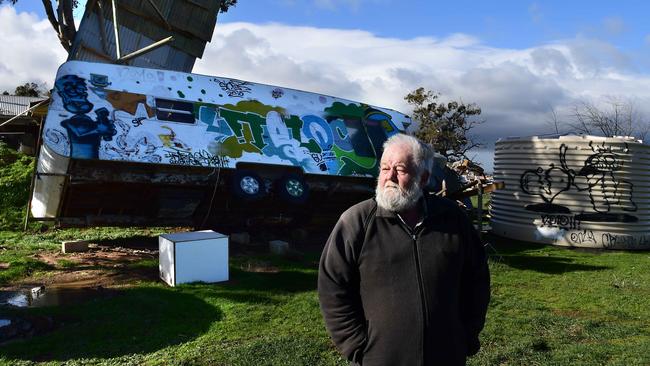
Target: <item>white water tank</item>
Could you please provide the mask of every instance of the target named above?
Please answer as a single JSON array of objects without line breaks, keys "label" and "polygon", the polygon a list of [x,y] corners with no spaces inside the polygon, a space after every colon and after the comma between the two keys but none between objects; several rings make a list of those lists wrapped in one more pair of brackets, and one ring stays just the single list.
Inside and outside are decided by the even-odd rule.
[{"label": "white water tank", "polygon": [[650,147],[630,137],[563,136],[553,138],[531,137],[506,138],[498,140],[495,146],[494,180],[505,182],[505,188],[492,193],[491,212],[492,232],[498,235],[524,241],[574,247],[638,250],[650,249]]}]

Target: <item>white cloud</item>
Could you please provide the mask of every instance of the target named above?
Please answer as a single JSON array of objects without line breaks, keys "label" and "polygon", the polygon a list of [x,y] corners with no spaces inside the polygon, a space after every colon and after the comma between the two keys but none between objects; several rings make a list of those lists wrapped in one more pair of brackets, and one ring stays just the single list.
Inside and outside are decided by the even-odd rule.
[{"label": "white cloud", "polygon": [[520,50],[489,47],[470,35],[458,34],[443,38],[422,37],[405,40],[379,37],[364,31],[299,27],[276,24],[222,23],[217,26],[212,44],[207,48],[203,59],[197,62],[196,70],[201,73],[214,74],[335,95],[409,112],[409,107],[403,99],[408,92],[420,86],[443,93],[443,98],[460,99],[479,104],[487,121],[476,130],[478,136],[489,142],[500,136],[536,134],[551,132],[546,122],[551,107],[563,112],[579,98],[616,94],[650,99],[650,91],[644,87],[650,80],[650,76],[636,71],[629,57],[611,44],[602,41],[580,37]]},{"label": "white cloud", "polygon": [[52,86],[57,67],[66,60],[67,54],[60,44],[48,20],[42,20],[33,14],[27,13],[17,14],[14,8],[9,6],[0,6],[0,38],[3,44],[3,51],[0,60],[0,92],[6,90],[12,93],[16,86],[29,82],[34,82],[38,84],[46,84],[48,88]]}]

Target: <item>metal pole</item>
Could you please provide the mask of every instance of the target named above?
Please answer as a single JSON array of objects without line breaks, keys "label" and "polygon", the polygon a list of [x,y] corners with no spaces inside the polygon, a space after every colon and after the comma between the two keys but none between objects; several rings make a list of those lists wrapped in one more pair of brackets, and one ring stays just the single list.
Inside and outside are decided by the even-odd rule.
[{"label": "metal pole", "polygon": [[166,38],[149,45],[122,57],[117,60],[118,63],[123,63],[129,61],[129,60],[151,51],[173,41],[175,37],[170,36]]},{"label": "metal pole", "polygon": [[121,59],[121,51],[119,33],[118,27],[117,4],[117,0],[112,0],[111,3],[112,3],[112,7],[113,23],[115,39],[116,49],[116,58],[117,60]]},{"label": "metal pole", "polygon": [[477,216],[478,228],[479,232],[481,232],[483,228],[482,218],[483,194],[483,186],[480,180],[479,181],[478,187],[477,210]]},{"label": "metal pole", "polygon": [[34,168],[32,173],[32,177],[30,185],[29,195],[25,217],[24,224],[24,231],[26,231],[28,226],[31,208],[31,205],[33,196],[33,192],[38,168],[38,159],[40,154],[41,146],[41,136],[43,129],[43,117],[41,117],[37,142],[36,147],[37,147],[36,152],[34,164]]}]

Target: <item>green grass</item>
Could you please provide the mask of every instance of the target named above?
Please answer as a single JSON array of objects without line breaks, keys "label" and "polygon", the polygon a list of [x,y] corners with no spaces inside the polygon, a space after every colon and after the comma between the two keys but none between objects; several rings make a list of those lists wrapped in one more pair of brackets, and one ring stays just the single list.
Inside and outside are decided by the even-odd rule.
[{"label": "green grass", "polygon": [[[316,288],[318,252],[313,252],[287,259],[270,256],[236,256],[231,258],[231,282],[223,284],[193,284],[170,288],[159,282],[143,282],[134,287],[117,290],[114,296],[72,306],[11,310],[12,315],[52,318],[59,327],[50,333],[0,346],[0,364],[29,364],[42,361],[75,364],[130,364],[165,365],[169,364],[280,365],[345,365],[328,340],[318,307]],[[650,253],[572,250],[547,246],[525,245],[488,237],[491,244],[492,297],[486,327],[481,336],[483,346],[480,353],[468,361],[471,365],[650,365],[650,266]],[[164,230],[107,229],[65,230],[13,237],[16,244],[11,246],[5,232],[2,255],[59,249],[56,240],[74,236],[117,245],[126,240],[153,237]],[[157,261],[148,259],[130,265],[157,273]],[[48,271],[47,266],[31,264],[23,265],[32,271]],[[274,268],[276,272],[248,272],[265,265]]]}]

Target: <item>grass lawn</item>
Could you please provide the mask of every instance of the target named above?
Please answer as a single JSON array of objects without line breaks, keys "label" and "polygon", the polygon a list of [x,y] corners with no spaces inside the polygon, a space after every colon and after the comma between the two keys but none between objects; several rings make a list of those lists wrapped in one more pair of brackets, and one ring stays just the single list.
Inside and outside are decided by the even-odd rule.
[{"label": "grass lawn", "polygon": [[[54,320],[57,328],[45,334],[0,345],[0,363],[13,365],[40,362],[79,364],[127,364],[164,365],[168,364],[279,365],[346,365],[329,342],[319,311],[316,290],[318,250],[303,250],[302,254],[285,259],[268,255],[239,255],[231,257],[231,281],[224,284],[194,284],[170,288],[158,281],[149,280],[116,289],[112,296],[69,306],[22,309],[0,309],[4,316]],[[489,236],[492,278],[492,298],[480,353],[468,361],[470,365],[650,365],[650,253],[586,251],[515,243]],[[0,270],[0,285],[7,285],[27,275],[46,277],[53,267],[33,259],[25,259],[28,254],[58,250],[62,239],[83,237],[96,242],[154,237],[166,229],[110,229],[56,230],[35,234],[0,232],[0,262],[10,263],[9,269]],[[157,274],[157,261],[146,260],[134,264]],[[61,260],[59,265],[69,270],[75,270],[74,261]]]}]

